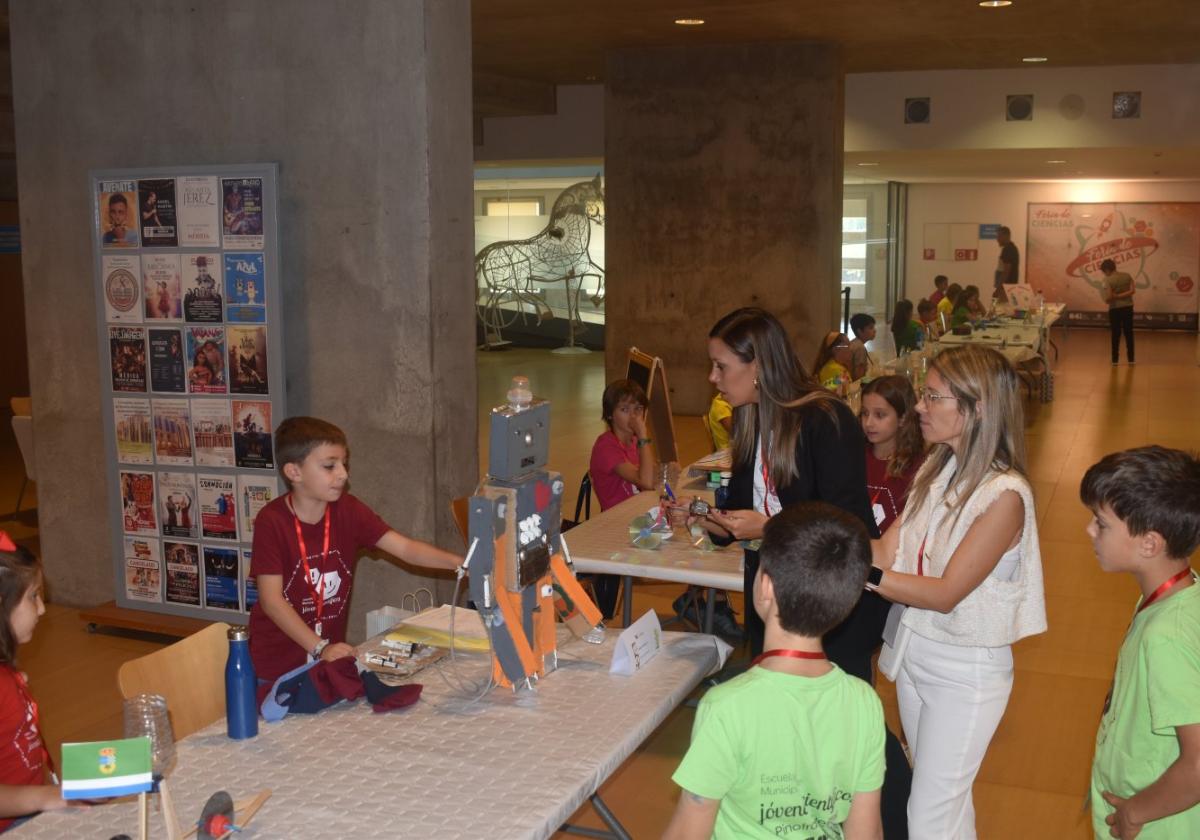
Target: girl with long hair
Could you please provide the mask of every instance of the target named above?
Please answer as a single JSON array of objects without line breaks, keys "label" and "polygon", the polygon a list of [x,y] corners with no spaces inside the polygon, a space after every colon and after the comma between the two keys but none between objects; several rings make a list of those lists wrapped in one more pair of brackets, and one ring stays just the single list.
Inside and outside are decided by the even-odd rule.
[{"label": "girl with long hair", "polygon": [[874,567],[868,584],[889,600],[907,606],[881,658],[881,667],[896,679],[900,715],[914,763],[912,791],[908,807],[910,834],[915,837],[975,838],[971,788],[992,737],[1005,711],[1013,680],[1011,644],[1047,628],[1033,491],[1025,472],[1023,415],[1016,372],[1002,354],[987,348],[964,346],[945,351],[933,359],[917,409],[922,433],[930,449],[914,481],[898,527],[890,528],[874,546]]},{"label": "girl with long hair", "polygon": [[924,441],[919,427],[915,394],[909,379],[894,375],[879,378],[866,383],[862,390],[860,418],[868,445],[866,453],[867,487],[876,524],[881,534],[885,532],[903,511],[910,484],[923,460]]},{"label": "girl with long hair", "polygon": [[891,331],[895,342],[897,354],[920,349],[923,343],[924,332],[920,325],[913,317],[914,308],[911,300],[903,299],[897,302],[891,325]]}]

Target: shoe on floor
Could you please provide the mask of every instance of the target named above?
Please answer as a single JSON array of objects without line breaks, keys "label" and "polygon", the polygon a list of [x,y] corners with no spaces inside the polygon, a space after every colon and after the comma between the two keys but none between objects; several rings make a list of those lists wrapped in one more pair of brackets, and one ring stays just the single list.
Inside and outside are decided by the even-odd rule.
[{"label": "shoe on floor", "polygon": [[745,638],[745,631],[737,624],[736,616],[727,602],[717,604],[714,612],[713,623],[713,631],[728,642],[735,645],[741,644]]},{"label": "shoe on floor", "polygon": [[674,600],[672,606],[678,616],[699,628],[703,618],[705,603],[703,596],[697,594],[689,600],[692,595],[691,591],[686,591]]}]

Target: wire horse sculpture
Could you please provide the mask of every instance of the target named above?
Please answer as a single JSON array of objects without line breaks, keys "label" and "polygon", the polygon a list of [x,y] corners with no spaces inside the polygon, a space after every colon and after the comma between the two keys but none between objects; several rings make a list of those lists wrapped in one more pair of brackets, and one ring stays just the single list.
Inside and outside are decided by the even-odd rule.
[{"label": "wire horse sculpture", "polygon": [[547,227],[536,235],[524,240],[499,241],[482,248],[475,257],[478,314],[484,326],[486,346],[502,345],[501,330],[510,326],[519,318],[525,323],[527,305],[536,313],[538,325],[553,314],[533,285],[565,282],[567,295],[569,334],[568,347],[574,347],[575,330],[583,324],[579,314],[579,298],[585,277],[595,277],[599,287],[592,300],[599,307],[604,299],[604,269],[592,260],[589,250],[592,223],[604,225],[604,196],[599,174],[593,180],[580,182],[565,189],[554,203]]}]

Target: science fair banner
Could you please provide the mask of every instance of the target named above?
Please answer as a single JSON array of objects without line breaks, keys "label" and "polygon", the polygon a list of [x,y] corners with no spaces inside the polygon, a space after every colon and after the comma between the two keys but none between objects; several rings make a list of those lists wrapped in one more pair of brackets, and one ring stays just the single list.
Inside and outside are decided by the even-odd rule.
[{"label": "science fair banner", "polygon": [[1044,293],[1046,301],[1066,302],[1068,322],[1075,324],[1108,324],[1108,315],[1101,263],[1108,258],[1133,278],[1136,289],[1134,304],[1136,326],[1143,327],[1197,330],[1198,296],[1197,282],[1200,278],[1200,203],[1163,203],[1051,204],[1028,204],[1026,282]]}]

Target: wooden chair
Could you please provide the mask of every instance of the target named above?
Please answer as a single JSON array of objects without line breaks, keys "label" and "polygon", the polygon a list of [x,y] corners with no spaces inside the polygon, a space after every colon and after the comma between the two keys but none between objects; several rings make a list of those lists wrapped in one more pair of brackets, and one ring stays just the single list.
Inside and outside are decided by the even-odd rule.
[{"label": "wooden chair", "polygon": [[225,716],[224,669],[228,654],[227,623],[217,622],[172,645],[123,664],[118,671],[118,687],[123,698],[128,699],[142,693],[161,695],[166,699],[175,739],[180,740]]},{"label": "wooden chair", "polygon": [[469,497],[459,497],[451,500],[450,507],[453,518],[465,545],[469,545],[469,529],[468,525],[469,507]]}]

